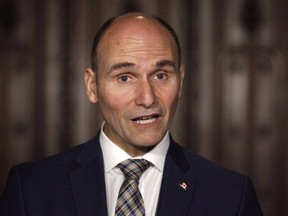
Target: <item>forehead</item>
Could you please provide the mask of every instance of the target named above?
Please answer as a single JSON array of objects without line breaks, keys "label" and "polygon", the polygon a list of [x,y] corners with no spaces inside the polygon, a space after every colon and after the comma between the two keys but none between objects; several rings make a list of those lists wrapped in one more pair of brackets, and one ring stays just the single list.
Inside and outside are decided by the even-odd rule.
[{"label": "forehead", "polygon": [[157,51],[160,55],[161,51],[166,54],[170,52],[170,55],[177,56],[176,52],[177,46],[170,32],[157,21],[149,17],[133,16],[135,17],[124,17],[114,21],[104,34],[101,40],[100,40],[97,52],[100,56],[113,54],[117,52],[123,54],[127,51],[128,52],[134,50],[149,51],[150,54]]}]

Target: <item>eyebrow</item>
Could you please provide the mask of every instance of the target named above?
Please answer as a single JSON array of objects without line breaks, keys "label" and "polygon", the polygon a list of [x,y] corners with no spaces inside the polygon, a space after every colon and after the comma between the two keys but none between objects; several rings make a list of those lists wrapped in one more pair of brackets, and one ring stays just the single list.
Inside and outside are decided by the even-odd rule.
[{"label": "eyebrow", "polygon": [[161,60],[156,63],[156,67],[159,68],[167,66],[172,67],[174,70],[176,68],[175,63],[173,61],[169,60]]},{"label": "eyebrow", "polygon": [[[119,62],[121,63],[117,63],[113,65],[110,69],[108,73],[110,73],[115,70],[118,70],[124,68],[132,68],[136,67],[136,64],[129,62]],[[176,67],[174,62],[170,60],[161,60],[157,62],[155,63],[157,64],[154,64],[156,68],[161,68],[167,66],[172,67],[174,70]]]},{"label": "eyebrow", "polygon": [[118,63],[114,65],[110,68],[109,73],[115,70],[118,70],[122,68],[129,68],[137,66],[133,63],[127,62],[121,62],[119,63]]}]

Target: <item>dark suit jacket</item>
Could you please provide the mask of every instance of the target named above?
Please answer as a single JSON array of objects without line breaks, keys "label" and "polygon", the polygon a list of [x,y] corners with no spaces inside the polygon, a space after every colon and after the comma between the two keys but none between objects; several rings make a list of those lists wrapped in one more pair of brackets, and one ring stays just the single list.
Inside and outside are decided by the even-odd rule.
[{"label": "dark suit jacket", "polygon": [[[0,216],[7,216],[103,216],[107,215],[104,173],[102,152],[99,143],[99,136],[83,144],[75,147],[63,153],[42,160],[37,162],[31,162],[18,165],[11,169],[6,188],[0,201]],[[171,143],[167,154],[162,184],[160,194],[157,215],[164,216],[183,216],[187,215],[202,216],[232,216],[237,215],[250,216],[255,216],[262,215],[252,184],[248,177],[236,173],[222,168],[203,158],[183,149],[171,139]]]}]

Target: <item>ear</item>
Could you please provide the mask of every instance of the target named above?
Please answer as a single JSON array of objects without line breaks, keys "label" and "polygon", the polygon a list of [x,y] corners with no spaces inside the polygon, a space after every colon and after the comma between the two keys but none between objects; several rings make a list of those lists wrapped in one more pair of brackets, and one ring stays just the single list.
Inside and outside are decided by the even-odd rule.
[{"label": "ear", "polygon": [[95,103],[98,101],[96,81],[96,75],[94,71],[90,68],[88,68],[85,72],[85,79],[86,91],[88,98],[90,102]]},{"label": "ear", "polygon": [[185,72],[185,68],[184,64],[181,64],[180,67],[180,72],[179,70],[180,74],[180,86],[179,93],[178,97],[180,98],[182,94],[183,80],[184,82]]}]

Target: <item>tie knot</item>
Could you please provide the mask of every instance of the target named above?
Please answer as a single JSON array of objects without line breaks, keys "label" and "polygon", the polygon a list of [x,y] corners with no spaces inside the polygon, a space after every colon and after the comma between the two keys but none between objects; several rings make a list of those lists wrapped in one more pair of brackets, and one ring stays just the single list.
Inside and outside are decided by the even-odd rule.
[{"label": "tie knot", "polygon": [[125,176],[126,179],[130,179],[131,178],[139,180],[142,175],[145,171],[147,169],[150,167],[150,163],[147,160],[143,159],[128,159],[123,162],[119,163],[118,166]]}]

